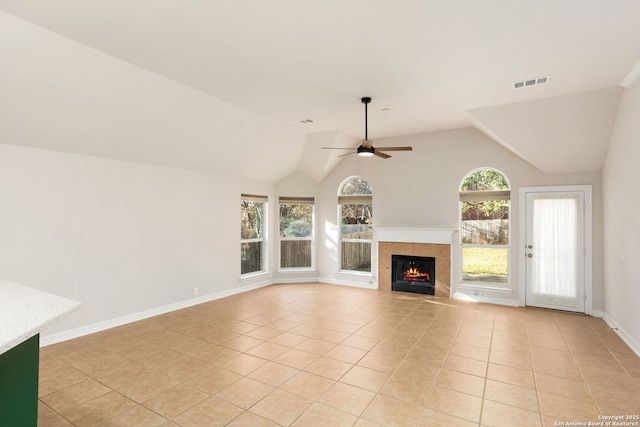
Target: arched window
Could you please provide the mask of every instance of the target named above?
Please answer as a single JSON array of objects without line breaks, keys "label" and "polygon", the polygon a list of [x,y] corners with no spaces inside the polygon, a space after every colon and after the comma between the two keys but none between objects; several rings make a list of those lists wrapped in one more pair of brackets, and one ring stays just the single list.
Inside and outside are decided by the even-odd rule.
[{"label": "arched window", "polygon": [[372,209],[372,187],[362,178],[357,176],[346,179],[341,185],[338,192],[338,198],[340,221],[340,248],[341,270],[367,272],[371,272],[371,255],[373,218]]},{"label": "arched window", "polygon": [[506,176],[494,169],[482,168],[473,171],[466,175],[462,181],[460,188],[460,222],[462,253],[462,281],[468,283],[498,287],[508,288],[509,230],[510,186]]}]

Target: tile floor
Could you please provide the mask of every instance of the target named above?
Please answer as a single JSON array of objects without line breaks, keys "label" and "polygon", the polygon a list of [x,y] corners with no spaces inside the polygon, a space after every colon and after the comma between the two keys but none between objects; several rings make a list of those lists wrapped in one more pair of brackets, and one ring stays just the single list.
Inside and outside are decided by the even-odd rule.
[{"label": "tile floor", "polygon": [[342,426],[553,426],[555,422],[598,421],[598,415],[635,415],[640,413],[640,360],[601,319],[559,312],[469,303],[420,295],[319,284],[276,285],[214,301],[43,348],[41,354],[39,425],[44,426]]}]

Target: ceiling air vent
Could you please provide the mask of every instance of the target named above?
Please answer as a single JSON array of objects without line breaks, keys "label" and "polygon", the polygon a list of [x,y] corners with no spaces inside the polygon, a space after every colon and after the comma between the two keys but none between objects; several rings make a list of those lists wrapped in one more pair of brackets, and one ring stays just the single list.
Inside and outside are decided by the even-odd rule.
[{"label": "ceiling air vent", "polygon": [[529,87],[548,83],[550,79],[550,76],[546,76],[542,77],[538,77],[515,82],[512,83],[512,88],[517,89],[525,87]]},{"label": "ceiling air vent", "polygon": [[313,124],[314,122],[314,120],[310,119],[303,119],[301,120],[294,120],[293,123],[299,125],[304,125]]}]

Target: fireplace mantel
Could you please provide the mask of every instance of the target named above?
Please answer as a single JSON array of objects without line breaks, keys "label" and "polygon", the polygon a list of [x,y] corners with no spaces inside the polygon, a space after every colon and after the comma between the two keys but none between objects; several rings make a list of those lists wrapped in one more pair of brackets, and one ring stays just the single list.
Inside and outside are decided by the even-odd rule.
[{"label": "fireplace mantel", "polygon": [[422,243],[445,244],[452,244],[458,230],[446,228],[408,228],[386,227],[374,227],[374,240],[378,242]]}]

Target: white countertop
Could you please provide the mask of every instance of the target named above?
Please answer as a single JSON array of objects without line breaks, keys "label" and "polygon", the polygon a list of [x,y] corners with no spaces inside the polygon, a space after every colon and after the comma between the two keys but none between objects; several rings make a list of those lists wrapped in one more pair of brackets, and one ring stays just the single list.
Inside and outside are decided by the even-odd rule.
[{"label": "white countertop", "polygon": [[0,355],[44,330],[71,313],[79,309],[81,304],[76,301],[15,283],[0,279]]}]

